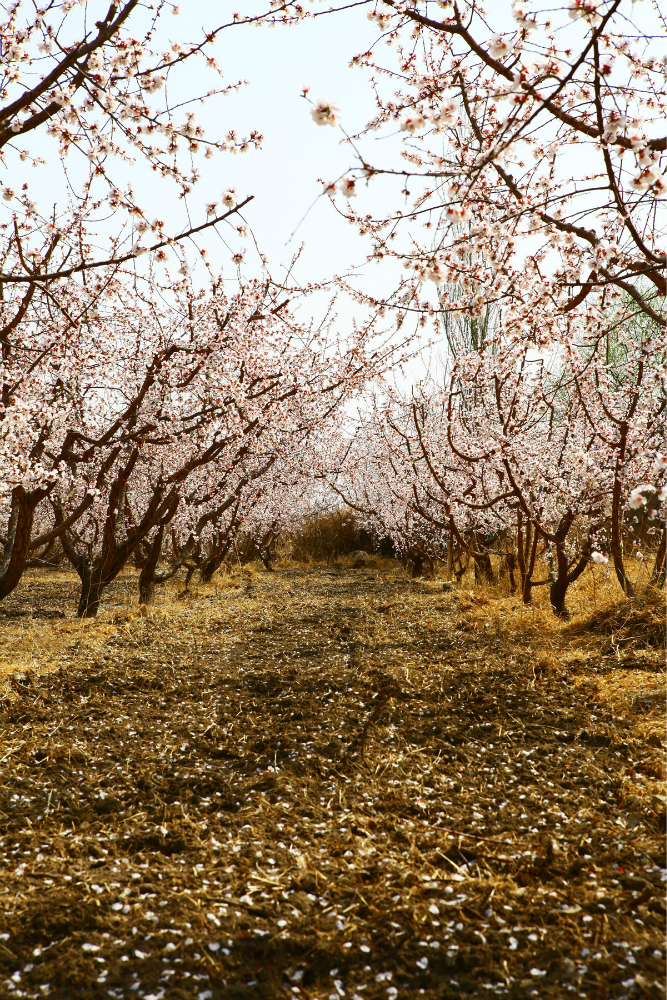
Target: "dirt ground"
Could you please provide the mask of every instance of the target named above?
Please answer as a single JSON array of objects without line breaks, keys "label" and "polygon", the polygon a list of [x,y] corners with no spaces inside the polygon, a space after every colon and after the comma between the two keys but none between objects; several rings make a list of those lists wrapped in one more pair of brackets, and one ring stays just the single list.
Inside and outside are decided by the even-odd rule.
[{"label": "dirt ground", "polygon": [[444,590],[441,580],[414,583],[398,568],[385,564],[358,569],[335,566],[245,572],[177,599],[175,589],[162,596],[148,616],[138,612],[131,575],[115,583],[97,620],[75,621],[72,577],[32,573],[0,609],[0,997],[236,1000],[260,998],[334,998],[582,997],[596,999],[664,996],[664,658],[657,621],[637,606],[563,624],[463,587]]}]

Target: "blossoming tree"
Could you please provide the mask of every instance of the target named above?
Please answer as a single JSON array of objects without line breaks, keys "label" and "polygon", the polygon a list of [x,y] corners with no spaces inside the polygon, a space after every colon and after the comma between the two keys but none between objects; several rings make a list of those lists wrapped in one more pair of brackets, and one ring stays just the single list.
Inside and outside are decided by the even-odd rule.
[{"label": "blossoming tree", "polygon": [[[452,298],[448,306],[479,316],[487,303],[515,305],[514,321],[521,333],[554,337],[555,319],[603,298],[609,287],[621,288],[657,325],[665,326],[665,232],[658,205],[665,188],[665,83],[664,25],[655,11],[643,9],[641,18],[629,0],[574,0],[563,6],[528,5],[519,0],[502,12],[497,5],[488,16],[472,1],[413,3],[408,0],[380,0],[368,16],[379,24],[390,50],[381,62],[381,45],[355,59],[373,72],[379,111],[365,132],[353,138],[358,161],[346,182],[347,193],[382,176],[399,183],[402,204],[374,217],[350,208],[348,216],[372,240],[374,256],[398,258],[410,274],[392,301],[414,311],[434,315],[432,302],[419,290],[424,279],[461,284],[468,294]],[[366,134],[391,132],[400,128],[402,164],[383,164],[365,141]]]},{"label": "blossoming tree", "polygon": [[[206,525],[213,525],[277,460],[294,452],[362,386],[367,375],[363,336],[340,346],[324,327],[310,329],[297,321],[287,306],[300,290],[273,286],[269,280],[247,282],[233,296],[223,294],[220,282],[198,293],[186,278],[168,292],[154,285],[116,283],[68,342],[68,351],[43,352],[35,342],[17,360],[16,397],[26,411],[26,434],[19,438],[8,420],[4,440],[8,473],[4,510],[10,530],[5,543],[17,570],[5,583],[5,593],[15,586],[30,551],[59,536],[67,555],[83,581],[79,614],[95,614],[102,591],[143,543],[151,543],[147,565],[155,567],[160,547],[151,545],[177,515],[189,518],[190,539],[185,541],[185,559]],[[27,518],[22,546],[10,538],[18,488],[25,492],[28,473],[35,479],[30,518],[41,502],[36,537]],[[146,570],[145,598],[154,582]],[[25,338],[32,337],[32,322],[26,322]],[[20,485],[11,490],[11,474]]]}]

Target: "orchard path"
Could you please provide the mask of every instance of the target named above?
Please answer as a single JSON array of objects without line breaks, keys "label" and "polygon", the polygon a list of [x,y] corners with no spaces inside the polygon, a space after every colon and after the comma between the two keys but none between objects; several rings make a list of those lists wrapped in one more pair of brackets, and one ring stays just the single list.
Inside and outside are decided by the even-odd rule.
[{"label": "orchard path", "polygon": [[[35,670],[9,677],[0,714],[0,997],[83,998],[357,998],[560,997],[617,998],[663,995],[664,865],[660,739],[645,734],[657,701],[640,693],[660,684],[661,652],[647,646],[625,669],[608,642],[583,658],[574,647],[546,656],[536,629],[520,639],[490,614],[485,621],[469,592],[445,592],[437,582],[414,584],[397,570],[316,568],[241,575],[177,601],[171,593],[145,618],[127,600],[128,579],[117,582],[98,621],[72,621],[71,579],[32,575],[0,609],[5,644],[33,642]],[[635,711],[621,714],[601,697],[606,679],[620,672],[631,676]]]}]

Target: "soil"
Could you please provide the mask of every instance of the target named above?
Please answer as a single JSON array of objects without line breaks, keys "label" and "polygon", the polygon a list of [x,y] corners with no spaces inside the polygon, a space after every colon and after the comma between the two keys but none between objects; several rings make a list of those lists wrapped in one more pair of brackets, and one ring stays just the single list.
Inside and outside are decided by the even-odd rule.
[{"label": "soil", "polygon": [[597,632],[583,653],[581,631],[561,629],[558,648],[530,629],[522,639],[497,616],[480,614],[473,595],[435,582],[413,583],[398,569],[369,565],[361,568],[317,567],[253,573],[176,598],[172,590],[144,617],[128,601],[128,579],[116,582],[97,621],[72,620],[71,578],[33,574],[0,608],[5,641],[33,649],[33,669],[8,671],[0,727],[0,997],[233,999],[332,998],[584,997],[593,1000],[664,995],[664,852],[663,657],[659,644],[641,635],[628,662]]}]

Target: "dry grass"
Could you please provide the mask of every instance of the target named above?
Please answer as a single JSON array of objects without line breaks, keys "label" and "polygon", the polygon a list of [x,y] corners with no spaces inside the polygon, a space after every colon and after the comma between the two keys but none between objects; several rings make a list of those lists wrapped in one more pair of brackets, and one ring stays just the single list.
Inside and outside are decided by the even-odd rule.
[{"label": "dry grass", "polygon": [[[152,620],[169,622],[184,615],[203,592],[214,594],[245,589],[258,572],[258,566],[251,564],[216,575],[212,583],[206,588],[193,584],[187,593],[179,580],[170,582],[151,609],[138,606],[138,571],[128,568],[104,596],[101,610],[95,619],[77,619],[75,615],[80,581],[72,573],[37,570],[27,572],[21,584],[18,603],[12,597],[0,607],[0,620],[3,624],[3,642],[0,651],[0,685],[15,673],[53,671],[72,663],[72,650],[85,649],[90,657],[104,657],[109,638],[118,635],[131,635],[147,616]],[[54,585],[59,585],[61,597],[57,607],[47,606],[45,599]]]},{"label": "dry grass", "polygon": [[2,607],[5,677],[0,761],[0,853],[5,855],[0,920],[10,936],[0,940],[0,993],[57,999],[158,996],[168,1000],[341,996],[375,998],[526,997],[622,997],[640,989],[660,996],[664,915],[658,868],[664,864],[662,653],[650,641],[657,611],[620,605],[611,581],[596,580],[596,607],[585,578],[570,601],[572,620],[563,624],[541,603],[527,609],[500,588],[443,590],[442,578],[414,582],[391,561],[355,570],[342,564],[309,568],[287,565],[271,574],[249,567],[182,595],[182,584],[173,583],[145,616],[136,608],[136,577],[130,573],[113,585],[98,620],[77,622],[72,577],[33,573]]},{"label": "dry grass", "polygon": [[373,543],[367,531],[358,528],[353,511],[343,509],[311,518],[304,523],[300,530],[284,536],[281,541],[283,550],[290,553],[291,557],[303,565],[311,565],[323,562],[329,564],[355,550],[365,549]]},{"label": "dry grass", "polygon": [[587,668],[595,675],[601,656],[607,663],[624,668],[621,672],[615,670],[596,680],[599,697],[620,717],[635,712],[642,697],[652,700],[657,711],[643,718],[638,726],[643,735],[664,738],[665,593],[641,587],[645,566],[630,560],[628,574],[639,581],[640,591],[633,601],[625,597],[612,570],[591,566],[569,590],[566,602],[570,616],[566,622],[553,615],[546,587],[534,589],[532,605],[526,606],[518,595],[509,593],[509,580],[495,586],[474,586],[470,574],[453,593],[460,614],[469,627],[488,629],[505,641],[527,647],[531,652],[535,674],[547,671],[558,673],[574,670],[584,687],[590,683]]}]

